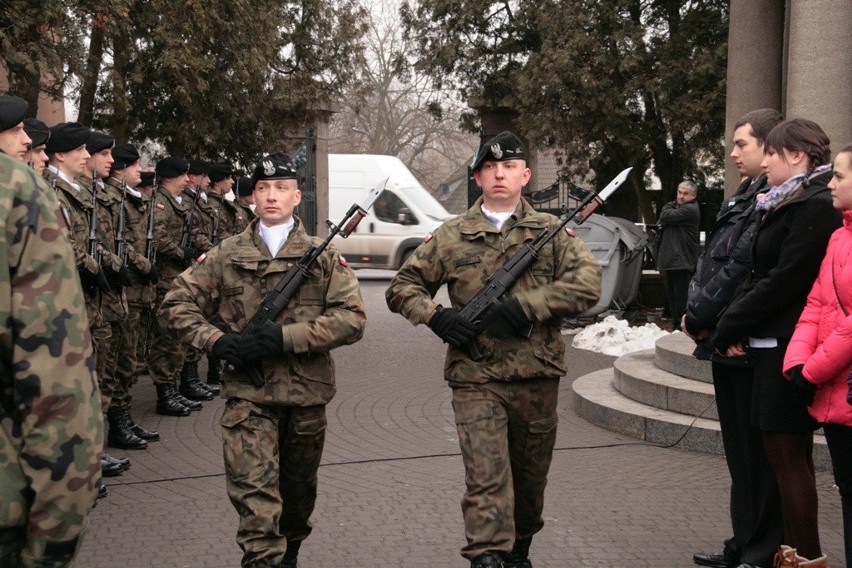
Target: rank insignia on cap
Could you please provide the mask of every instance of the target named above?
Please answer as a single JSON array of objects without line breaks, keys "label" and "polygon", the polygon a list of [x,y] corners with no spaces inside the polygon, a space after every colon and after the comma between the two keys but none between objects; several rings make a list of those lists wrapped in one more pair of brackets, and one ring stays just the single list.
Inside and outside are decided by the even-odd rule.
[{"label": "rank insignia on cap", "polygon": [[489,147],[491,148],[491,152],[494,158],[498,160],[503,157],[502,156],[502,151],[499,144],[493,144]]},{"label": "rank insignia on cap", "polygon": [[264,160],[262,164],[265,176],[271,176],[275,174],[276,170],[275,166],[272,161],[268,160]]}]

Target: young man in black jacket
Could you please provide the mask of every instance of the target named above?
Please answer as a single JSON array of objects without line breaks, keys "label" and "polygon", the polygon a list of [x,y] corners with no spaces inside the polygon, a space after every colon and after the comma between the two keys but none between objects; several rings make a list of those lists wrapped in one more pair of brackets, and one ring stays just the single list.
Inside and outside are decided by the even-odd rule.
[{"label": "young man in black jacket", "polygon": [[774,554],[781,542],[783,529],[780,499],[775,475],[765,455],[761,430],[751,424],[750,413],[752,397],[753,371],[747,360],[727,358],[713,352],[706,342],[746,277],[750,268],[750,251],[756,223],[753,206],[756,194],[769,190],[761,166],[765,136],[783,119],[775,109],[759,109],[742,116],[735,125],[731,156],[744,179],[734,194],[724,203],[711,231],[690,288],[690,300],[681,323],[683,331],[698,342],[694,355],[700,359],[711,360],[716,401],[726,458],[731,478],[730,513],[734,535],[725,541],[722,553],[694,554],[694,563],[705,566],[723,567],[745,565],[771,566]]}]

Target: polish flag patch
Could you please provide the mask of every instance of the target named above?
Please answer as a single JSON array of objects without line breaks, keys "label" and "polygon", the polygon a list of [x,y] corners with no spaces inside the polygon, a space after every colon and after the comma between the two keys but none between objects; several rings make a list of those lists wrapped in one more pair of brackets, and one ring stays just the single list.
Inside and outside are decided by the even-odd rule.
[{"label": "polish flag patch", "polygon": [[424,237],[424,243],[428,243],[432,238],[432,236],[431,232],[429,233],[427,233]]},{"label": "polish flag patch", "polygon": [[575,234],[574,230],[569,227],[566,226],[565,229],[566,233],[571,237],[576,237],[576,232]]},{"label": "polish flag patch", "polygon": [[205,252],[198,257],[196,258],[196,262],[200,264],[201,263],[207,258],[207,254]]},{"label": "polish flag patch", "polygon": [[346,259],[341,255],[339,257],[339,263],[343,266],[348,267],[348,263]]},{"label": "polish flag patch", "polygon": [[157,203],[156,202],[155,207],[160,210],[165,210],[165,206],[161,203]]}]

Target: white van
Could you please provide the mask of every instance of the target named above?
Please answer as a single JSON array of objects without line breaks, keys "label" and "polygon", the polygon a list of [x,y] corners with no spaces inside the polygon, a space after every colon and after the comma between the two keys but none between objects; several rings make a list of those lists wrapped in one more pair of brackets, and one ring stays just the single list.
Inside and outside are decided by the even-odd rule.
[{"label": "white van", "polygon": [[347,239],[337,237],[332,241],[353,268],[383,268],[396,270],[423,240],[425,235],[453,216],[421,185],[400,159],[394,156],[362,154],[329,154],[329,218],[336,223],[344,216],[353,203],[362,203],[371,189],[384,179],[389,178],[385,188],[358,227]]}]

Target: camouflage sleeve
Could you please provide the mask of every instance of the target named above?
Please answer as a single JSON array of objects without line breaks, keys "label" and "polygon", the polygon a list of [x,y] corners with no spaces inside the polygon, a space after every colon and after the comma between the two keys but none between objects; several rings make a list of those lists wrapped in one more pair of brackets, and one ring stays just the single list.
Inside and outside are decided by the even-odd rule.
[{"label": "camouflage sleeve", "polygon": [[220,299],[219,292],[222,288],[221,249],[215,249],[206,255],[202,262],[194,264],[176,277],[172,283],[171,288],[166,295],[158,313],[163,324],[177,331],[185,341],[199,349],[211,349],[213,344],[225,333],[209,322],[217,312]]},{"label": "camouflage sleeve", "polygon": [[299,353],[327,351],[339,346],[354,343],[362,338],[366,322],[366,315],[357,278],[352,270],[334,247],[329,246],[324,255],[326,295],[323,314],[308,321],[301,321],[284,326],[284,339],[285,351]]},{"label": "camouflage sleeve", "polygon": [[179,241],[175,241],[170,235],[168,228],[168,214],[165,210],[165,206],[157,202],[155,213],[154,233],[157,253],[173,259],[183,260],[184,256]]},{"label": "camouflage sleeve", "polygon": [[13,169],[7,161],[0,161],[0,215],[4,230],[0,236],[0,342],[2,394],[5,401],[0,413],[0,527],[7,523],[25,530],[27,540],[21,555],[21,566],[67,565],[75,553],[97,494],[95,484],[100,475],[99,457],[103,444],[103,427],[85,306],[66,232],[62,228],[54,202],[42,194],[50,189],[24,167]]},{"label": "camouflage sleeve", "polygon": [[393,278],[385,294],[387,304],[391,311],[400,314],[415,325],[428,322],[438,305],[431,300],[445,281],[445,270],[439,252],[439,243],[443,233],[441,228],[429,239],[421,243]]},{"label": "camouflage sleeve", "polygon": [[140,253],[129,243],[125,243],[125,247],[127,252],[128,264],[132,266],[142,274],[149,274],[152,265],[145,255]]},{"label": "camouflage sleeve", "polygon": [[554,280],[549,284],[512,293],[520,302],[528,316],[535,321],[544,321],[553,317],[562,317],[582,313],[597,302],[601,294],[601,277],[602,271],[600,265],[581,239],[569,235],[561,230],[551,243],[554,254]]}]

